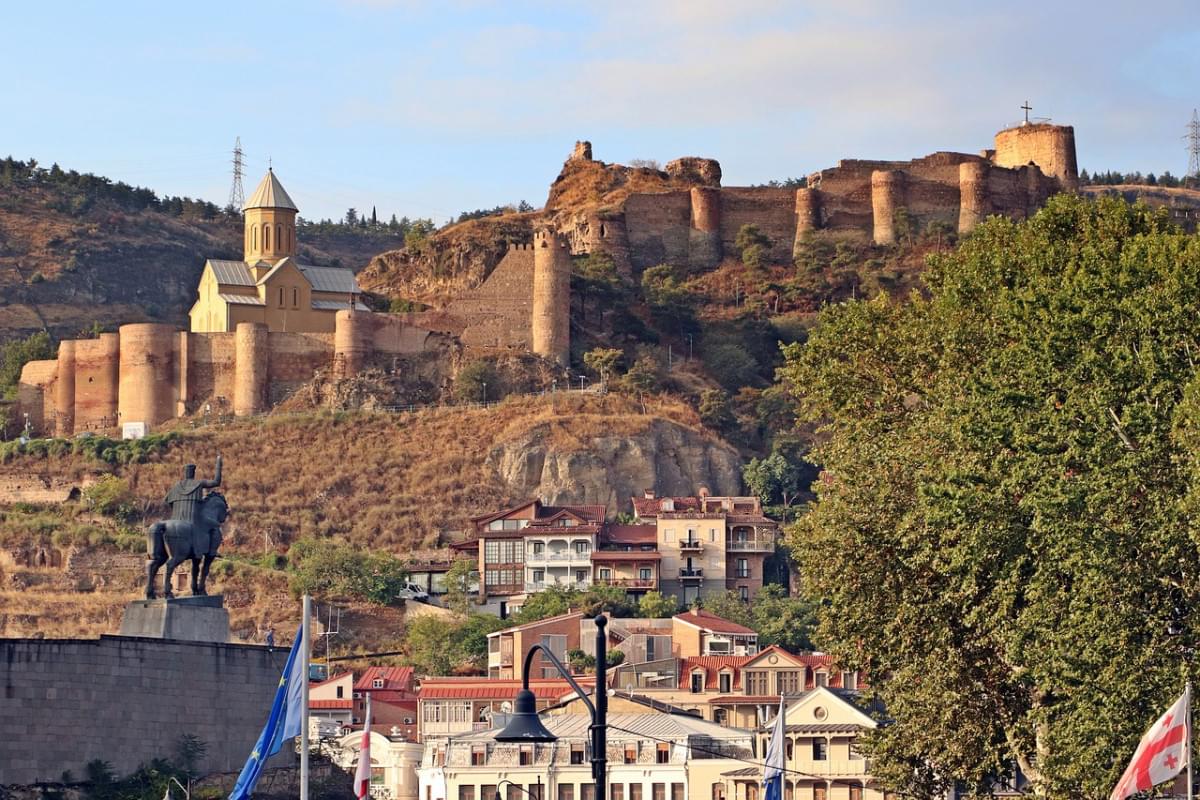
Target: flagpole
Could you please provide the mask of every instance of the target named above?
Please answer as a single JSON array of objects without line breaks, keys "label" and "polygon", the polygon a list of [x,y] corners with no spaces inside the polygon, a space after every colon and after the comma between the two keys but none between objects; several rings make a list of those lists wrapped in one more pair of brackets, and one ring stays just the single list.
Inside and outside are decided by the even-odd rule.
[{"label": "flagpole", "polygon": [[310,597],[306,594],[302,598],[303,605],[302,618],[302,645],[301,649],[302,667],[301,674],[303,683],[302,692],[301,741],[300,764],[300,800],[309,800],[309,684],[311,628]]}]

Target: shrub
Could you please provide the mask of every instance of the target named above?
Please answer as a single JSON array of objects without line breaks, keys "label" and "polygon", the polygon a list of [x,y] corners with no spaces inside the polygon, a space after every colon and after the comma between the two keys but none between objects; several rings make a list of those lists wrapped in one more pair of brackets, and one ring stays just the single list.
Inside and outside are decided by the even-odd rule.
[{"label": "shrub", "polygon": [[711,346],[706,345],[703,352],[703,360],[708,370],[725,388],[734,391],[742,386],[754,384],[758,376],[759,365],[753,356],[741,345],[727,342],[720,342]]},{"label": "shrub", "polygon": [[100,513],[122,521],[129,521],[136,516],[135,499],[126,481],[114,475],[105,475],[83,491],[83,497],[89,507]]},{"label": "shrub", "polygon": [[453,391],[456,400],[463,403],[478,402],[501,399],[501,387],[495,367],[491,362],[483,360],[475,360],[465,365],[455,377]]},{"label": "shrub", "polygon": [[708,427],[721,432],[726,432],[736,427],[737,423],[727,392],[717,389],[706,389],[701,394],[698,411],[702,423]]},{"label": "shrub", "polygon": [[302,539],[294,544],[289,553],[290,569],[289,587],[293,595],[311,594],[321,596],[359,599],[380,604],[387,604],[393,602],[407,581],[407,573],[399,560],[387,553],[370,553],[359,551],[348,545],[330,540]]}]

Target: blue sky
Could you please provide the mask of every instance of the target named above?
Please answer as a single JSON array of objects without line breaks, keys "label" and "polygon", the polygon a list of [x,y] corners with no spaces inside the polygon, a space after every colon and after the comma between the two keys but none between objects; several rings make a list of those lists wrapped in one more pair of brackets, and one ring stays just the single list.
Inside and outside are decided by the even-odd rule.
[{"label": "blue sky", "polygon": [[1075,126],[1081,168],[1185,172],[1184,127],[1200,98],[1200,3],[1194,2],[899,2],[880,0],[805,2],[678,0],[489,3],[476,0],[343,0],[339,2],[8,2],[0,12],[4,43],[0,51],[0,151],[224,204],[229,191],[229,151],[239,135],[247,155],[247,195],[270,159],[306,218],[339,217],[349,206],[441,220],[462,210],[526,200],[538,207],[576,139],[591,139],[596,157],[605,161],[702,155],[720,159],[728,186],[805,174],[845,158],[911,158],[939,150],[977,151],[989,146],[994,131],[1020,118],[1019,104],[1029,98],[1037,115]]}]

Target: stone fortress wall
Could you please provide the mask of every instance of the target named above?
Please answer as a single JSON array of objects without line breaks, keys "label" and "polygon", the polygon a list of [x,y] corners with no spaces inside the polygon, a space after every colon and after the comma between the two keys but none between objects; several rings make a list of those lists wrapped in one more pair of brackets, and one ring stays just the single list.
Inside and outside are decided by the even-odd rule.
[{"label": "stone fortress wall", "polygon": [[[720,165],[708,159],[684,158],[666,165],[667,174],[693,176],[704,184],[685,191],[631,194],[616,208],[572,220],[567,231],[573,253],[608,252],[626,274],[664,263],[696,269],[712,268],[726,254],[735,252],[736,233],[745,224],[754,224],[772,240],[772,259],[786,263],[810,233],[820,231],[868,239],[882,245],[896,242],[895,221],[902,208],[917,231],[936,221],[966,234],[988,215],[999,214],[1021,219],[1035,212],[1056,192],[1078,188],[1073,127],[1033,123],[1000,131],[995,138],[995,149],[976,154],[940,152],[909,161],[842,160],[836,166],[809,175],[806,188],[720,187]],[[571,159],[591,158],[591,148],[583,142]]]},{"label": "stone fortress wall", "polygon": [[[170,757],[175,744],[185,733],[199,737],[209,748],[201,772],[240,770],[267,718],[289,650],[259,646],[103,636],[96,640],[0,639],[0,732],[0,785],[58,781],[66,770],[78,779],[85,774],[87,762],[100,758],[109,761],[117,774],[126,775],[155,757]],[[271,764],[285,765],[295,758],[284,751]]]}]

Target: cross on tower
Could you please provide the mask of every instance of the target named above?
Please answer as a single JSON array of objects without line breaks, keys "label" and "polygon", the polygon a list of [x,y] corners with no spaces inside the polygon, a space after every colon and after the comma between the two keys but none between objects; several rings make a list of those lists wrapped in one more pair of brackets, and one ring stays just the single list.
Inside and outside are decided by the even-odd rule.
[{"label": "cross on tower", "polygon": [[1024,119],[1024,124],[1029,125],[1029,113],[1032,109],[1027,99],[1024,104],[1020,107],[1024,110],[1025,114]]}]

